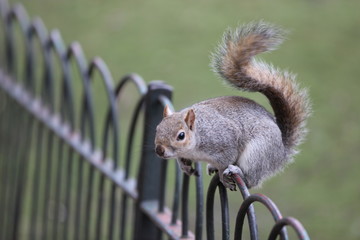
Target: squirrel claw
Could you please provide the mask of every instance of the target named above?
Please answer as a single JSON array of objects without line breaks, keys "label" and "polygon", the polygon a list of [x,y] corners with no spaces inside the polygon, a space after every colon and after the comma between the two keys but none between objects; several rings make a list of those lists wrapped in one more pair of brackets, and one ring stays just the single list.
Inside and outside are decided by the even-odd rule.
[{"label": "squirrel claw", "polygon": [[186,167],[184,170],[184,168],[182,169],[186,174],[190,176],[195,175],[193,176],[199,177],[200,175],[198,171],[190,166],[191,167]]},{"label": "squirrel claw", "polygon": [[192,174],[193,176],[196,171],[195,169],[190,166],[183,165],[182,167],[181,165],[181,170],[186,174],[190,176],[191,176]]},{"label": "squirrel claw", "polygon": [[232,184],[230,188],[229,186],[229,190],[232,191],[237,191],[235,183],[233,186]]},{"label": "squirrel claw", "polygon": [[236,185],[232,180],[224,179],[223,178],[222,184],[231,191],[237,191],[236,186]]},{"label": "squirrel claw", "polygon": [[190,176],[194,175],[195,176],[200,176],[199,172],[194,168],[192,166],[192,161],[191,161],[187,159],[178,159],[178,162],[181,170],[186,174]]},{"label": "squirrel claw", "polygon": [[193,173],[191,174],[197,177],[201,176],[200,175],[199,172],[195,169],[193,167]]}]

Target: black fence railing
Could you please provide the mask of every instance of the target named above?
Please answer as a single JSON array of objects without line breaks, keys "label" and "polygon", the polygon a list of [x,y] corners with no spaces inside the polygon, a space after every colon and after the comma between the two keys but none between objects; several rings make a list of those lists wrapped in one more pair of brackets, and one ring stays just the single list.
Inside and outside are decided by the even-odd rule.
[{"label": "black fence railing", "polygon": [[[172,239],[215,239],[215,192],[219,191],[222,239],[230,239],[230,224],[227,194],[217,175],[213,177],[204,200],[202,177],[191,177],[182,174],[174,160],[170,162],[157,158],[154,152],[154,129],[161,119],[163,108],[166,104],[171,106],[171,87],[162,82],[156,81],[146,84],[140,76],[133,74],[123,77],[115,87],[107,65],[99,58],[95,58],[88,63],[78,42],[65,46],[59,32],[55,30],[48,32],[40,19],[30,20],[21,4],[11,7],[4,1],[0,1],[1,24],[0,31],[1,54],[0,59],[0,228],[0,239],[160,239],[164,237]],[[239,203],[240,208],[235,222],[235,239],[242,239],[244,223],[246,215],[249,228],[250,239],[259,239],[253,203],[258,202],[266,206],[275,221],[268,239],[289,239],[285,226],[291,227],[299,239],[309,239],[305,230],[296,219],[289,217],[283,218],[275,204],[266,196],[258,194],[251,195],[239,175],[233,175],[244,201]],[[127,116],[120,115],[119,100],[130,84],[135,86],[139,94],[134,98],[135,106]],[[104,98],[101,105],[102,115],[95,106],[95,97],[102,94]],[[190,182],[194,180],[195,200],[189,198]],[[128,119],[127,134],[120,132],[124,117]],[[96,79],[101,81],[103,93],[96,87]],[[142,143],[135,145],[138,134],[142,135]],[[190,205],[195,205],[195,213],[189,213]],[[196,167],[201,176],[201,166],[197,163]],[[100,131],[101,141],[97,138]]]}]

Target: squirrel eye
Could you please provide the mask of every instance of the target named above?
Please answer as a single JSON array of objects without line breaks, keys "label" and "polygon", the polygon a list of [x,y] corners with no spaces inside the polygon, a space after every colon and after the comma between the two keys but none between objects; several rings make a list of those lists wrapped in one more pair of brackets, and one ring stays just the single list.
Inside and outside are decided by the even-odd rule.
[{"label": "squirrel eye", "polygon": [[177,137],[178,142],[179,141],[184,139],[185,137],[185,132],[180,132]]}]

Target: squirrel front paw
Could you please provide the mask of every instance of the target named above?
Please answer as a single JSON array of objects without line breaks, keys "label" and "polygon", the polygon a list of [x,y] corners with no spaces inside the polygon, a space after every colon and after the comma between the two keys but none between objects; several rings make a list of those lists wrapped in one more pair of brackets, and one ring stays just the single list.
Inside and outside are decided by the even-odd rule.
[{"label": "squirrel front paw", "polygon": [[208,175],[210,175],[210,176],[214,173],[218,172],[218,169],[213,166],[214,165],[208,164],[207,165],[207,169],[206,170]]},{"label": "squirrel front paw", "polygon": [[199,176],[199,174],[197,170],[192,166],[192,161],[187,159],[179,158],[181,159],[177,159],[177,161],[181,170],[186,174],[190,176],[194,175],[195,176]]}]

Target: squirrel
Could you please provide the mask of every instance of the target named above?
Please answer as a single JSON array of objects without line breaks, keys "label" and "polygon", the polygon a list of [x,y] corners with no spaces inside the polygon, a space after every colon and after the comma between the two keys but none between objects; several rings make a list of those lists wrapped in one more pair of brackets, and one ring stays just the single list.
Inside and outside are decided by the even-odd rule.
[{"label": "squirrel", "polygon": [[254,101],[240,96],[225,96],[209,99],[195,104],[178,112],[172,112],[167,105],[164,110],[163,119],[156,128],[155,145],[155,152],[162,159],[176,158],[182,170],[189,175],[197,174],[195,170],[191,165],[193,161],[204,161],[208,163],[207,170],[209,175],[217,171],[220,179],[224,186],[232,190],[236,190],[236,186],[231,177],[234,173],[240,173],[248,188],[261,186],[262,182],[283,170],[287,163],[292,162],[293,156],[298,152],[297,147],[303,140],[307,132],[306,121],[311,112],[311,108],[307,90],[299,88],[294,75],[286,71],[281,71],[261,61],[253,59],[255,55],[276,49],[283,41],[286,32],[277,26],[261,21],[244,24],[234,30],[229,29],[225,32],[221,43],[212,55],[211,65],[214,71],[230,85],[240,90],[261,93],[267,97],[273,110],[274,115]]}]

